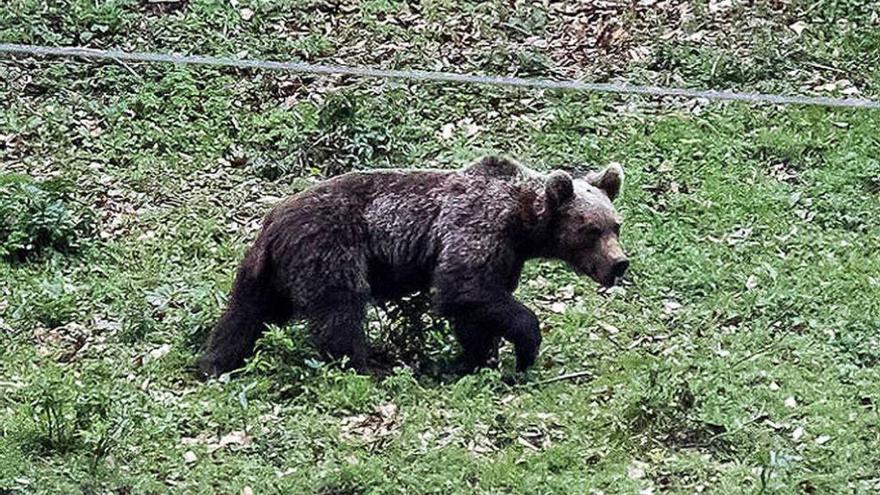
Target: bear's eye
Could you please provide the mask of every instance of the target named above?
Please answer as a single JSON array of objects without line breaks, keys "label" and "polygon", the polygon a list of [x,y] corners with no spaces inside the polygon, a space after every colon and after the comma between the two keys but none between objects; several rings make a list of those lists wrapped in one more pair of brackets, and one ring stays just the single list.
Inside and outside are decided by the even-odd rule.
[{"label": "bear's eye", "polygon": [[619,236],[620,234],[621,228],[620,224],[614,224],[612,228],[613,232],[616,236]]},{"label": "bear's eye", "polygon": [[601,236],[601,230],[597,227],[592,226],[588,226],[581,229],[580,234],[581,237],[590,240],[594,240]]}]

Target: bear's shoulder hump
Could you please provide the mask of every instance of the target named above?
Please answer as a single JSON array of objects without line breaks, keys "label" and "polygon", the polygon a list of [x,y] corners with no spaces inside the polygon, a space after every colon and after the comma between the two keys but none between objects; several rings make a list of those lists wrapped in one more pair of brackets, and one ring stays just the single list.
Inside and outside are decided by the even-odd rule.
[{"label": "bear's shoulder hump", "polygon": [[493,155],[480,158],[464,169],[464,173],[472,175],[480,175],[499,178],[513,177],[519,175],[523,167],[514,160],[504,157],[495,156]]}]

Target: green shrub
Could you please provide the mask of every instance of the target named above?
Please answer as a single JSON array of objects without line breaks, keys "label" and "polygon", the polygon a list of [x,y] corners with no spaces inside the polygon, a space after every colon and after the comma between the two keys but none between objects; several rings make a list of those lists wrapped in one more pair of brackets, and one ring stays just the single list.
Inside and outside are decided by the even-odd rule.
[{"label": "green shrub", "polygon": [[445,321],[434,316],[430,311],[431,299],[427,293],[418,293],[412,296],[395,301],[389,301],[382,306],[382,315],[375,324],[368,327],[368,335],[373,347],[372,364],[389,371],[394,367],[402,364],[423,372],[431,371],[457,352],[457,346],[453,343],[452,334],[446,327]]},{"label": "green shrub", "polygon": [[290,390],[283,390],[282,394],[297,395],[301,392],[300,384],[315,375],[315,370],[323,366],[314,348],[309,341],[308,332],[298,325],[293,328],[270,326],[256,344],[254,357],[248,362],[248,370],[269,376],[275,376],[294,387]]},{"label": "green shrub", "polygon": [[101,377],[90,375],[88,379],[77,379],[66,369],[51,365],[21,392],[26,399],[18,411],[24,427],[17,437],[22,446],[35,453],[42,455],[62,454],[73,451],[79,451],[87,454],[90,461],[90,468],[94,470],[98,462],[109,454],[128,422],[115,408],[116,401],[109,390],[100,388],[89,382]]},{"label": "green shrub", "polygon": [[[384,304],[377,318],[367,318],[366,331],[370,349],[369,366],[373,372],[382,375],[390,374],[395,367],[402,366],[422,372],[434,373],[457,353],[457,346],[444,321],[430,314],[430,296],[420,293],[413,296]],[[280,374],[279,380],[285,383],[302,383],[316,376],[325,364],[313,344],[308,329],[303,325],[296,324],[289,327],[271,326],[256,343],[255,356],[249,362],[248,367],[250,371],[268,375]]]},{"label": "green shrub", "polygon": [[[331,177],[351,171],[360,165],[385,159],[390,162],[392,157],[401,153],[405,142],[394,136],[392,129],[396,124],[394,115],[387,109],[396,107],[396,100],[374,103],[351,92],[341,92],[329,96],[317,106],[305,108],[305,123],[300,131],[288,134],[283,132],[277,138],[278,142],[266,143],[273,151],[259,154],[249,166],[256,175],[268,180],[276,180],[282,177]],[[287,128],[288,122],[269,122],[262,132],[267,135],[279,132],[278,127]]]},{"label": "green shrub", "polygon": [[53,182],[37,183],[25,176],[8,174],[0,176],[0,257],[15,261],[23,261],[37,258],[49,248],[61,252],[74,252],[82,246],[82,240],[90,230],[91,221],[84,211],[73,208],[58,184]]},{"label": "green shrub", "polygon": [[50,280],[42,281],[34,288],[33,295],[28,303],[26,312],[32,320],[38,322],[48,328],[57,328],[75,320],[78,312],[78,291],[76,286],[67,282],[61,277],[56,277]]}]

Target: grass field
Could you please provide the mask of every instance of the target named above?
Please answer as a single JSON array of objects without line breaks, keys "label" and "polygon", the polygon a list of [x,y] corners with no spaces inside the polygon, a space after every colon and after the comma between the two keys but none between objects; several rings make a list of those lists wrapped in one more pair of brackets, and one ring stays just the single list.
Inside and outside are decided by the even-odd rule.
[{"label": "grass field", "polygon": [[[171,66],[5,58],[0,59],[0,285],[0,493],[315,493],[319,494],[512,493],[876,493],[880,486],[880,112],[648,99]],[[249,367],[222,380],[199,382],[189,368],[224,304],[235,267],[271,204],[321,178],[353,169],[392,167],[458,167],[484,152],[505,152],[539,169],[624,163],[628,178],[619,206],[624,218],[622,241],[633,262],[625,286],[602,293],[558,263],[529,263],[518,295],[543,320],[544,346],[535,370],[509,386],[513,358],[505,347],[502,368],[460,378],[441,372],[457,347],[437,321],[415,339],[408,307],[371,311],[371,332],[387,364],[377,376],[360,376],[318,361],[300,325],[268,331]],[[168,51],[445,70],[811,94],[880,97],[880,7],[859,1],[777,2],[589,2],[560,6],[538,2],[199,0],[7,0],[0,8],[0,41]]]}]

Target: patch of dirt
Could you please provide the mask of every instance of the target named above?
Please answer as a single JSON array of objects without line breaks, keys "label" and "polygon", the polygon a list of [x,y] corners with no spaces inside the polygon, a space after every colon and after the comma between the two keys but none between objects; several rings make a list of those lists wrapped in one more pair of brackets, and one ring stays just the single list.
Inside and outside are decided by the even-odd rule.
[{"label": "patch of dirt", "polygon": [[317,492],[317,495],[360,495],[364,493],[361,489],[342,486],[330,486],[322,488]]},{"label": "patch of dirt", "polygon": [[799,183],[798,171],[787,162],[778,162],[770,165],[768,172],[770,176],[781,182],[789,184],[795,184]]},{"label": "patch of dirt", "polygon": [[620,72],[620,68],[629,62],[643,60],[651,54],[650,48],[639,46],[641,25],[648,13],[659,14],[664,18],[664,35],[679,28],[683,14],[676,2],[629,2],[590,1],[554,4],[552,20],[548,30],[552,37],[546,42],[548,50],[556,63],[570,76],[578,72],[611,74]]},{"label": "patch of dirt", "polygon": [[84,326],[76,323],[69,323],[65,325],[50,329],[38,324],[32,332],[32,340],[36,344],[37,354],[41,356],[51,356],[58,362],[65,363],[74,361],[92,345],[94,339]]},{"label": "patch of dirt", "polygon": [[188,447],[199,445],[204,446],[207,453],[211,454],[221,449],[226,449],[235,450],[248,447],[253,443],[253,439],[246,431],[236,430],[219,436],[206,433],[202,433],[195,437],[185,437],[181,438],[180,442],[183,446]]},{"label": "patch of dirt", "polygon": [[372,444],[383,441],[387,437],[398,435],[402,416],[397,405],[390,403],[386,403],[379,406],[373,411],[367,414],[361,414],[347,417],[342,420],[341,428],[342,436],[347,439],[354,440],[368,444]]},{"label": "patch of dirt", "polygon": [[871,176],[865,177],[861,180],[863,190],[868,193],[877,195],[880,194],[880,175],[873,175]]},{"label": "patch of dirt", "polygon": [[164,15],[180,11],[186,8],[189,4],[189,0],[139,0],[139,7],[145,12],[155,15]]},{"label": "patch of dirt", "polygon": [[649,167],[648,171],[653,180],[649,183],[643,184],[642,189],[649,193],[647,205],[654,210],[660,212],[665,211],[668,207],[669,202],[677,195],[682,194],[689,194],[690,190],[689,185],[678,182],[675,178],[672,166],[665,162],[656,167]]}]

